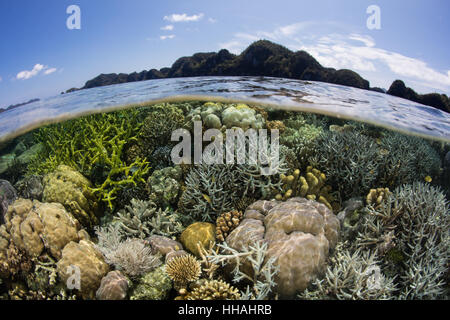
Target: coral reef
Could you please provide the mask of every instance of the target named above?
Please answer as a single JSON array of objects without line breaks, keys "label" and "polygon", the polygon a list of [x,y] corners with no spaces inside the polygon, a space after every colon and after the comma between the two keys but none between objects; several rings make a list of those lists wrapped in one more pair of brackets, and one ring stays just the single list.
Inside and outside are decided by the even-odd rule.
[{"label": "coral reef", "polygon": [[[92,242],[84,240],[82,240],[78,243],[71,241],[64,248],[62,252],[62,257],[57,263],[57,268],[58,274],[63,283],[71,284],[77,291],[83,299],[94,299],[96,291],[100,285],[102,279],[109,271],[109,265],[105,262],[101,253],[97,250]],[[75,279],[77,275],[80,279]]]},{"label": "coral reef", "polygon": [[383,268],[387,274],[392,273],[398,274],[396,281],[398,289],[396,293],[400,299],[431,299],[442,298],[445,292],[445,283],[443,278],[448,266],[449,249],[450,211],[448,202],[441,190],[426,183],[416,182],[398,187],[392,191],[385,200],[375,206],[371,204],[366,207],[367,213],[360,221],[358,237],[355,242],[355,246],[376,250],[379,256],[383,258],[384,263]]},{"label": "coral reef", "polygon": [[19,181],[15,184],[19,197],[27,199],[42,201],[43,189],[42,179],[43,177],[39,175],[30,175],[25,177]]},{"label": "coral reef", "polygon": [[98,224],[98,217],[100,214],[100,209],[96,201],[97,199],[91,191],[91,183],[80,173],[68,166],[64,165],[59,165],[54,171],[44,176],[43,181],[43,186],[44,186],[42,198],[44,202],[55,202],[60,203],[85,227],[89,229]]},{"label": "coral reef", "polygon": [[[280,296],[285,298],[292,297],[298,291],[304,290],[313,279],[325,268],[329,250],[333,248],[337,243],[340,227],[339,219],[324,205],[315,201],[302,198],[292,198],[284,202],[274,201],[258,201],[248,207],[244,214],[244,218],[238,227],[231,232],[225,240],[228,246],[239,252],[248,248],[258,242],[268,242],[266,258],[274,260],[274,264],[279,267],[279,271],[275,276],[274,280],[277,285],[275,289]],[[251,277],[253,271],[249,260],[241,262],[241,271]]]},{"label": "coral reef", "polygon": [[187,290],[181,290],[184,295],[175,299],[180,300],[239,300],[241,296],[238,290],[229,284],[222,280],[209,280],[201,279],[194,283],[195,284],[190,285],[191,291],[187,293]]},{"label": "coral reef", "polygon": [[129,281],[120,271],[114,270],[116,271],[110,271],[106,276],[102,278],[100,285],[96,293],[97,300],[123,300],[127,297],[127,293],[129,286]]},{"label": "coral reef", "polygon": [[381,204],[384,201],[389,197],[390,193],[389,189],[387,188],[379,188],[375,189],[370,189],[370,190],[366,197],[366,204],[374,206],[376,208],[378,208]]},{"label": "coral reef", "polygon": [[157,235],[153,235],[145,239],[146,245],[147,244],[152,248],[152,252],[155,253],[159,253],[164,256],[173,251],[176,251],[184,249],[183,248],[182,244],[177,241],[164,236]]},{"label": "coral reef", "polygon": [[215,225],[210,223],[204,222],[197,222],[190,225],[182,232],[180,236],[180,240],[184,247],[186,249],[193,253],[195,256],[200,257],[200,253],[197,244],[200,243],[200,246],[207,250],[212,247],[215,242],[216,230]]},{"label": "coral reef", "polygon": [[236,228],[239,224],[243,216],[242,211],[233,210],[233,211],[226,212],[222,214],[217,218],[216,223],[216,238],[219,242],[223,242],[230,232]]},{"label": "coral reef", "polygon": [[292,174],[287,176],[281,173],[280,177],[283,185],[282,188],[282,193],[278,193],[275,197],[276,200],[285,200],[289,198],[298,196],[306,198],[310,200],[315,200],[326,205],[331,210],[337,210],[339,206],[331,191],[331,186],[326,185],[326,178],[325,174],[316,169],[308,165],[305,176],[300,175],[300,170],[296,169]]},{"label": "coral reef", "polygon": [[380,165],[380,155],[376,143],[370,138],[356,131],[342,132],[326,131],[317,138],[314,159],[309,160],[312,166],[321,170],[326,176],[333,189],[338,190],[342,199],[346,199],[356,196],[360,193],[366,194],[376,181]]},{"label": "coral reef", "polygon": [[132,290],[130,297],[131,300],[163,300],[167,298],[172,287],[172,282],[171,280],[165,271],[165,266],[160,266],[154,270],[143,275],[138,281],[136,286]]},{"label": "coral reef", "polygon": [[172,167],[168,167],[160,170],[155,170],[152,174],[147,181],[147,188],[149,195],[149,200],[152,201],[158,205],[163,207],[172,206],[176,205],[181,188],[182,174],[182,170],[180,166],[176,166]]},{"label": "coral reef", "polygon": [[9,181],[1,179],[0,180],[0,224],[4,223],[4,216],[6,213],[9,205],[14,202],[17,198],[17,192],[14,188]]},{"label": "coral reef", "polygon": [[120,210],[114,218],[114,223],[119,224],[119,232],[126,237],[135,237],[143,239],[151,235],[156,234],[170,237],[181,232],[184,229],[179,220],[178,214],[174,213],[168,208],[164,210],[156,208],[156,204],[151,201],[145,201],[134,199],[132,199],[130,205],[126,205],[124,210]]},{"label": "coral reef", "polygon": [[165,271],[168,275],[174,282],[174,285],[176,289],[184,288],[191,282],[196,281],[200,277],[201,273],[201,266],[199,261],[192,255],[188,254],[189,255],[184,255],[175,257],[169,260],[165,265]]},{"label": "coral reef", "polygon": [[335,254],[331,258],[323,279],[316,279],[311,286],[298,296],[302,299],[318,299],[322,300],[326,299],[353,300],[377,300],[394,299],[395,286],[394,279],[386,276],[380,272],[380,260],[376,253],[372,251],[365,251],[357,250],[353,253],[342,243],[337,243]]},{"label": "coral reef", "polygon": [[121,189],[136,185],[140,181],[145,182],[144,178],[149,171],[148,162],[141,158],[135,158],[132,163],[126,164],[121,157],[126,144],[136,140],[138,132],[142,125],[139,121],[139,110],[128,110],[109,113],[96,114],[40,128],[36,134],[36,139],[44,145],[43,149],[28,166],[28,174],[44,174],[54,171],[59,164],[65,164],[75,169],[88,178],[94,185],[91,191],[103,201],[107,203],[110,209],[114,209],[114,202],[116,195]]},{"label": "coral reef", "polygon": [[77,220],[69,213],[64,208],[60,203],[42,203],[36,200],[18,199],[10,206],[6,215],[5,231],[10,234],[10,238],[18,248],[31,257],[38,257],[43,253],[44,249],[49,251],[52,256],[58,260],[61,256],[61,251],[68,242],[80,240],[80,236],[79,232],[80,226]]}]

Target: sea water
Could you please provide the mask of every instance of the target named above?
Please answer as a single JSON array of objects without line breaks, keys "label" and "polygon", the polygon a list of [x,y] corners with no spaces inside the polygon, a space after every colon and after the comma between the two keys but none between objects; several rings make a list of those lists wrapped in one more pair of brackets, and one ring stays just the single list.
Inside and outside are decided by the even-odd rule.
[{"label": "sea water", "polygon": [[[448,298],[448,269],[450,157],[450,115],[434,108],[381,93],[326,83],[266,77],[197,77],[142,81],[81,90],[48,98],[0,113],[0,194],[1,206],[0,259],[4,267],[0,271],[0,293],[4,299],[49,298],[103,299],[108,296],[102,286],[108,271],[117,269],[123,279],[130,278],[132,291],[124,290],[123,298],[142,299],[156,298],[143,289],[146,275],[160,270],[168,280],[161,299],[190,298],[207,299],[194,288],[219,285],[228,286],[229,298],[255,299],[387,299]],[[301,258],[310,255],[302,244],[304,237],[312,237],[319,249],[320,264],[291,265],[294,287],[285,284],[286,268],[282,268],[284,253],[277,256],[275,243],[285,241]],[[101,254],[93,268],[103,268],[102,274],[83,291],[75,285],[87,281],[83,276],[89,269],[81,270],[66,247],[70,241],[79,244],[83,239]],[[249,241],[247,247],[237,244],[245,241],[245,231],[237,243],[230,234],[245,220],[255,219],[255,209],[262,218],[261,223],[268,230],[274,229],[272,216],[293,220],[276,232],[286,235],[277,238],[263,233],[261,242]],[[184,253],[192,256],[201,269],[190,281],[180,283],[167,255],[180,249],[178,245],[184,247]],[[67,215],[66,228],[76,235],[71,239],[48,233],[47,208],[52,203],[60,203],[57,209]],[[226,266],[235,263],[226,257],[235,254],[255,258],[232,273]],[[39,217],[30,234],[24,236],[16,224],[29,225],[32,210]],[[319,213],[315,231],[302,229],[300,221]],[[185,239],[192,233],[199,234],[205,250],[200,252]],[[121,260],[128,250],[139,251],[140,257],[132,263]],[[153,256],[159,247],[155,236],[166,237],[163,257]],[[226,149],[229,138],[244,139],[240,149]],[[49,282],[45,285],[29,275],[44,267],[52,271],[38,273]],[[107,245],[115,231],[120,254]],[[27,236],[38,243],[38,249],[16,239]],[[210,232],[191,226],[202,222]],[[262,174],[263,165],[270,165],[269,173]],[[329,284],[324,290],[319,284],[321,280]],[[46,240],[53,237],[60,247]],[[29,204],[29,212],[18,212]],[[240,151],[246,154],[236,163]],[[254,229],[247,230],[250,240]]]}]

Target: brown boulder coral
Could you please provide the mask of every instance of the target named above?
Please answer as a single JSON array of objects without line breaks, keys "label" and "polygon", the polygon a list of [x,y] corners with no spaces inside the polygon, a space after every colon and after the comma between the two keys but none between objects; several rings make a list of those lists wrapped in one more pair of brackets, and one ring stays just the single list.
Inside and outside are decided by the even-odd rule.
[{"label": "brown boulder coral", "polygon": [[[283,298],[291,298],[299,291],[303,291],[324,269],[330,249],[334,248],[338,240],[340,228],[339,220],[324,204],[303,198],[292,198],[284,202],[275,200],[269,201],[260,200],[249,206],[245,212],[244,218],[237,228],[232,231],[226,239],[227,245],[239,251],[245,250],[258,241],[264,242],[268,244],[266,256],[266,261],[272,258],[276,259],[275,264],[280,268],[275,277],[276,286],[275,291]],[[240,270],[248,274],[252,272],[250,263],[244,261]]]},{"label": "brown boulder coral", "polygon": [[61,251],[68,242],[73,241],[78,241],[81,235],[79,222],[69,213],[65,209],[60,203],[42,203],[36,200],[20,199],[11,204],[5,217],[4,234],[9,234],[9,239],[3,238],[4,242],[11,240],[17,247],[31,257],[38,257],[47,248],[53,257],[59,259],[61,256]]},{"label": "brown boulder coral", "polygon": [[117,271],[112,271],[107,274],[102,280],[99,288],[96,293],[96,298],[99,300],[125,300],[129,286],[129,281],[121,272],[116,270]]}]

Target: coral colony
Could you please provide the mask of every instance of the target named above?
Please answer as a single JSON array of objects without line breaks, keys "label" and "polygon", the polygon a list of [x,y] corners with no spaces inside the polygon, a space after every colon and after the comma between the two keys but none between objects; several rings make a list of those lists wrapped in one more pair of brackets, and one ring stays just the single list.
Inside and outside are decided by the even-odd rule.
[{"label": "coral colony", "polygon": [[[449,299],[448,268],[450,236],[448,166],[445,161],[450,144],[429,141],[361,123],[306,113],[286,111],[249,104],[190,101],[131,107],[125,110],[87,116],[39,128],[15,139],[2,149],[0,170],[0,298],[8,299],[195,300],[341,299]],[[223,310],[223,314],[270,314],[270,306],[261,306],[248,309],[244,306]],[[214,309],[185,306],[177,310],[181,314],[213,314]]]}]

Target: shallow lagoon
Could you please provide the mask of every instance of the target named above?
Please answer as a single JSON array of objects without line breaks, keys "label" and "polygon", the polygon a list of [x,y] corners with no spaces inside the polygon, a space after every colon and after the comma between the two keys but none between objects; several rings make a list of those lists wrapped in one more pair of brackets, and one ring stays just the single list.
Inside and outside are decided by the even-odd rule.
[{"label": "shallow lagoon", "polygon": [[[450,116],[438,110],[384,94],[328,84],[283,79],[246,77],[202,78],[155,80],[90,89],[63,95],[4,112],[0,116],[0,131],[3,138],[1,169],[1,188],[3,219],[0,229],[1,293],[4,299],[210,299],[440,299],[448,297],[449,167]],[[186,157],[183,163],[175,165],[170,154],[179,141],[171,141],[171,133],[179,128],[193,134],[197,120],[202,134],[213,128],[228,138],[227,129],[277,130],[280,140],[268,139],[266,160],[275,163],[270,147],[278,142],[277,165],[274,174],[261,174],[261,163],[190,164]],[[245,153],[244,161],[251,158],[251,141],[234,155]],[[199,145],[203,152],[211,142],[205,142]]]}]

